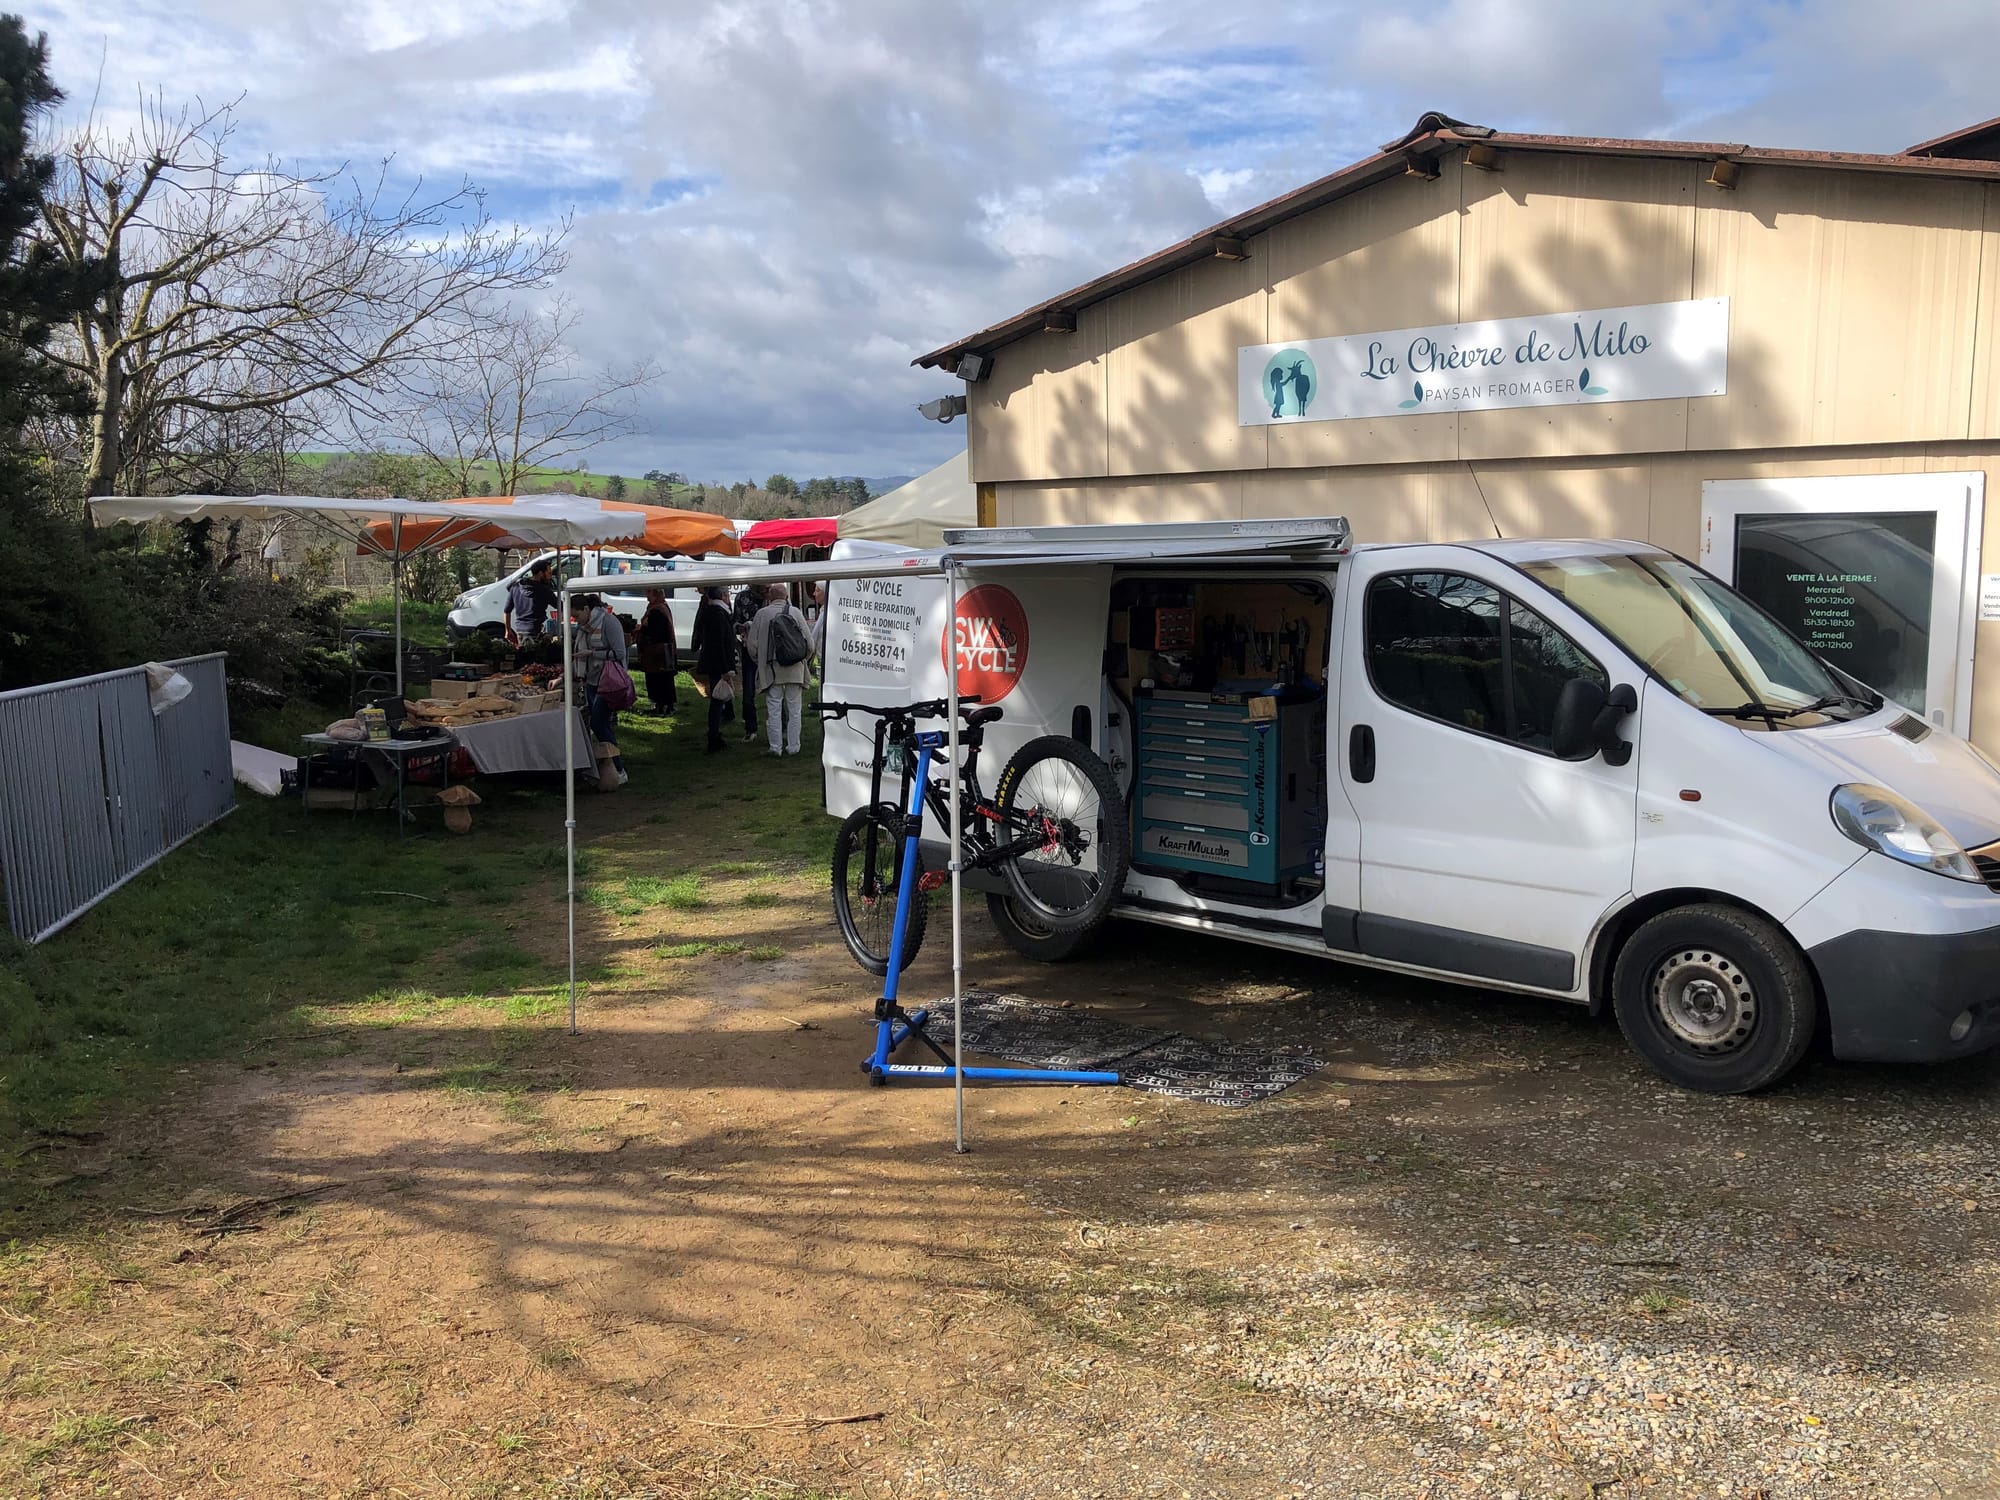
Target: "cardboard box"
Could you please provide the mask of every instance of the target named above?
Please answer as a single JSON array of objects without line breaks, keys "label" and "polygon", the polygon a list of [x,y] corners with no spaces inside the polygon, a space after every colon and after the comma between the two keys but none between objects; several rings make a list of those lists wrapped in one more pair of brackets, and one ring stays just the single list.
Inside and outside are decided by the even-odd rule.
[{"label": "cardboard box", "polygon": [[477,680],[458,680],[439,678],[432,680],[429,696],[438,699],[455,700],[474,697],[499,695],[503,687],[518,685],[520,678],[512,674],[492,674]]}]

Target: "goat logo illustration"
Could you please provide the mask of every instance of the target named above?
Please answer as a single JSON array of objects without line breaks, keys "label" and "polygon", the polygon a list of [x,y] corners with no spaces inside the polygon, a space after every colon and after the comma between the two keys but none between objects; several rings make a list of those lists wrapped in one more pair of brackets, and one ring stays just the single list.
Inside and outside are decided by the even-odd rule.
[{"label": "goat logo illustration", "polygon": [[1297,348],[1287,348],[1273,355],[1264,368],[1263,387],[1269,399],[1272,419],[1299,418],[1306,414],[1317,389],[1316,367],[1310,357]]}]

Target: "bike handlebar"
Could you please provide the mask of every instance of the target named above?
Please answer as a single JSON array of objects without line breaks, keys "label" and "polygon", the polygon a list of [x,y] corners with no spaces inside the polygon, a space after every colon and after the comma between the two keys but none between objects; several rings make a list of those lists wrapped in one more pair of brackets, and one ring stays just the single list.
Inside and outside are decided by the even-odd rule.
[{"label": "bike handlebar", "polygon": [[[905,718],[911,719],[943,717],[949,710],[949,699],[941,698],[896,706],[882,706],[854,703],[817,701],[809,706],[821,715],[843,718],[850,712],[874,715],[892,719]],[[967,706],[976,706],[981,702],[980,695],[960,695],[959,701],[962,710]]]}]

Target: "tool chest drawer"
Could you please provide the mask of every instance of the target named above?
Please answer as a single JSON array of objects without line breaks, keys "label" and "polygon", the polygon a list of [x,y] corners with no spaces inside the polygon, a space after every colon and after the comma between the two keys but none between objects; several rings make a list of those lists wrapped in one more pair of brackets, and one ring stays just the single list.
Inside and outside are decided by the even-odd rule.
[{"label": "tool chest drawer", "polygon": [[1138,759],[1134,859],[1141,866],[1213,874],[1272,887],[1310,867],[1309,852],[1301,861],[1302,840],[1285,836],[1302,814],[1307,788],[1300,784],[1310,750],[1303,737],[1312,705],[1277,705],[1276,717],[1252,718],[1249,701],[1218,701],[1205,695],[1161,690],[1135,698]]}]

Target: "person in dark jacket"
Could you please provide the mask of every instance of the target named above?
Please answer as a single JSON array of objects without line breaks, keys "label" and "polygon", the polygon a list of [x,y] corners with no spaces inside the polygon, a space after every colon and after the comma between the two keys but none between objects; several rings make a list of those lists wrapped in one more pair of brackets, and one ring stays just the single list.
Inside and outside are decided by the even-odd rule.
[{"label": "person in dark jacket", "polygon": [[733,607],[733,619],[735,634],[739,644],[742,692],[738,694],[745,740],[755,739],[755,684],[758,678],[758,663],[751,641],[751,628],[756,616],[766,602],[761,588],[744,587],[737,592]]},{"label": "person in dark jacket", "polygon": [[679,669],[676,633],[664,590],[647,590],[647,608],[637,631],[640,664],[645,676],[646,691],[654,714],[671,714],[677,709],[676,677]]},{"label": "person in dark jacket", "polygon": [[726,590],[717,585],[706,590],[693,627],[691,648],[695,656],[695,670],[709,685],[706,749],[711,753],[725,747],[721,727],[729,706],[728,700],[717,696],[717,688],[736,669],[739,647],[732,613],[726,602]]}]

